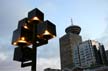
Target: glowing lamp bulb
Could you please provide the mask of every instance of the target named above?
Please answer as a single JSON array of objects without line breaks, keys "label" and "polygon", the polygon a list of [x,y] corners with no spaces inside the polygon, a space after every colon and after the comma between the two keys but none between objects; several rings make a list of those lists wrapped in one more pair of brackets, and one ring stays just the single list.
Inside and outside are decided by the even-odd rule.
[{"label": "glowing lamp bulb", "polygon": [[25,25],[24,28],[27,29],[28,29],[27,25]]},{"label": "glowing lamp bulb", "polygon": [[21,37],[21,41],[22,39],[24,42],[25,38],[26,37]]},{"label": "glowing lamp bulb", "polygon": [[13,45],[16,45],[18,43],[14,42]]},{"label": "glowing lamp bulb", "polygon": [[46,30],[45,29],[44,35],[49,35],[51,33],[49,32]]},{"label": "glowing lamp bulb", "polygon": [[39,18],[38,17],[34,17],[33,20],[39,20]]}]

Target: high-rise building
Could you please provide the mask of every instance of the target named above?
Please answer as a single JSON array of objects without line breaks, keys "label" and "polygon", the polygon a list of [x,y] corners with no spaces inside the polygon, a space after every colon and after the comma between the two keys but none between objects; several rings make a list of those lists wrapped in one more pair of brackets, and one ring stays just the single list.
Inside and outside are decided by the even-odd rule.
[{"label": "high-rise building", "polygon": [[106,52],[107,60],[108,62],[108,50],[104,51]]},{"label": "high-rise building", "polygon": [[108,63],[106,54],[105,50],[104,45],[101,45],[99,48],[100,55],[102,60],[102,64],[105,65],[107,65]]},{"label": "high-rise building", "polygon": [[107,61],[105,51],[104,46],[98,42],[93,40],[88,40],[86,41],[81,43],[74,48],[73,52],[74,60],[73,58],[74,62],[74,66],[77,67],[79,66],[85,68],[99,65],[106,65]]},{"label": "high-rise building", "polygon": [[67,69],[71,70],[75,68],[75,67],[78,68],[83,68],[92,67],[100,65],[106,65],[108,61],[107,60],[105,52],[104,46],[98,42],[93,40],[88,40],[83,42],[82,39],[82,37],[78,34],[80,34],[81,28],[79,26],[73,25],[73,23],[72,21],[72,25],[66,28],[65,30],[66,34],[59,39],[60,45],[60,52],[61,66],[61,70],[65,70]]},{"label": "high-rise building", "polygon": [[71,68],[74,66],[73,62],[74,64],[73,59],[73,48],[77,45],[82,42],[82,39],[80,35],[79,35],[81,30],[82,29],[78,26],[72,24],[72,25],[66,28],[65,30],[66,34],[59,39],[60,43],[60,51],[61,65],[61,69],[67,68]]}]

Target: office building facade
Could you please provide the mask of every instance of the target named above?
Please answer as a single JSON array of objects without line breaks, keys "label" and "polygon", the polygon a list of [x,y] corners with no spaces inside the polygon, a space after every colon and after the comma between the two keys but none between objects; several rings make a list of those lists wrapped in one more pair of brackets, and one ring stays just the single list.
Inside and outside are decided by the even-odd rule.
[{"label": "office building facade", "polygon": [[65,32],[67,33],[59,39],[60,43],[60,52],[61,66],[62,71],[64,68],[72,68],[74,64],[72,63],[74,63],[73,60],[73,48],[77,45],[82,42],[82,39],[80,35],[79,34],[81,30],[81,28],[80,27],[75,25],[73,25],[69,26],[68,28],[66,28]]},{"label": "office building facade", "polygon": [[71,70],[75,68],[85,68],[97,66],[102,65],[106,65],[108,62],[105,51],[104,46],[98,42],[93,40],[88,40],[83,42],[82,39],[82,37],[78,34],[80,34],[81,28],[78,26],[72,24],[72,25],[66,28],[65,30],[66,34],[59,39],[60,45],[60,52],[61,70],[67,70],[65,69]]},{"label": "office building facade", "polygon": [[98,42],[93,40],[89,40],[84,42],[83,42],[78,45],[74,48],[73,52],[74,60],[73,58],[74,62],[74,66],[77,67],[79,67],[77,66],[85,68],[99,65],[106,65],[107,62],[106,57],[104,46]]},{"label": "office building facade", "polygon": [[[108,50],[104,51],[106,52],[107,61],[108,61]],[[108,63],[107,63],[107,64],[108,64]]]}]

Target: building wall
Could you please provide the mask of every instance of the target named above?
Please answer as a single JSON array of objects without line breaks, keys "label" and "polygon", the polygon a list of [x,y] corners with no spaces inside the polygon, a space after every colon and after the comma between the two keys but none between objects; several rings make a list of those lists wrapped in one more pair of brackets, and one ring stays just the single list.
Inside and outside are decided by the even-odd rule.
[{"label": "building wall", "polygon": [[105,49],[103,45],[102,44],[99,48],[100,54],[101,54],[102,64],[107,65],[107,63],[108,63],[106,54]]},{"label": "building wall", "polygon": [[79,53],[79,47],[77,45],[73,50],[73,57],[74,67],[78,67],[81,66],[80,58]]},{"label": "building wall", "polygon": [[[106,50],[106,54],[107,60],[108,62],[108,50]],[[107,62],[107,64],[108,64],[108,63]]]},{"label": "building wall", "polygon": [[104,65],[105,63],[106,61],[107,63],[106,58],[105,51],[103,45],[99,45],[101,44],[96,41],[89,40],[84,42],[83,42],[76,46],[73,51],[73,58],[74,64],[76,67],[80,66],[85,68],[97,65]]},{"label": "building wall", "polygon": [[[91,46],[90,41],[86,41],[79,44],[77,47],[77,50],[78,52],[77,52],[77,56],[76,53],[74,54],[74,60],[75,60],[74,62],[75,62],[75,66],[77,66],[80,65],[81,67],[90,67],[92,64],[95,63],[94,55],[93,55],[92,46]],[[76,60],[79,60],[79,61],[76,61]],[[76,63],[76,62],[79,62],[79,63]],[[75,51],[76,52],[76,51]]]},{"label": "building wall", "polygon": [[68,33],[59,39],[60,43],[60,51],[61,63],[61,67],[62,69],[68,67],[72,67],[73,65],[73,48],[81,42],[82,42],[81,36],[80,36],[76,34]]}]

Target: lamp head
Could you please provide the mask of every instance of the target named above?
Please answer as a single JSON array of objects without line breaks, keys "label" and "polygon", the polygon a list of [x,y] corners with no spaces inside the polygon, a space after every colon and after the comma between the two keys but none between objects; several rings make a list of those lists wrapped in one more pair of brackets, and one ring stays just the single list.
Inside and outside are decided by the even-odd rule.
[{"label": "lamp head", "polygon": [[28,16],[29,22],[34,21],[36,20],[41,22],[42,21],[44,20],[44,14],[38,9],[36,8],[34,9],[28,13]]},{"label": "lamp head", "polygon": [[21,29],[21,27],[24,27],[25,29],[29,29],[28,24],[28,18],[23,18],[25,19],[21,19],[18,23],[18,29]]},{"label": "lamp head", "polygon": [[23,45],[30,45],[31,43],[32,36],[31,38],[32,31],[31,33],[28,29],[26,29],[23,27],[20,28],[22,29],[16,29],[13,33],[12,41],[12,45],[18,46]]},{"label": "lamp head", "polygon": [[47,20],[47,21],[44,22],[40,24],[39,23],[37,28],[38,36],[36,37],[41,38],[48,40],[55,37],[56,35],[56,26],[54,24]]}]

